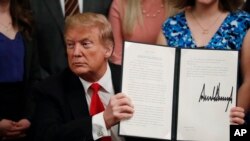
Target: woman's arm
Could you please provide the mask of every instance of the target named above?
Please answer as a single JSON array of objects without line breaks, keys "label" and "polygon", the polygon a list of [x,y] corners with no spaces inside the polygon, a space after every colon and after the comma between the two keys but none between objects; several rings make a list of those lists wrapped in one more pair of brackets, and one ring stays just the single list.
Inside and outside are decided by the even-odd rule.
[{"label": "woman's arm", "polygon": [[120,4],[118,0],[114,0],[112,3],[109,14],[109,20],[112,26],[112,30],[113,32],[115,45],[113,53],[111,58],[111,62],[113,62],[115,64],[121,64],[122,54],[123,38],[122,25],[121,8]]},{"label": "woman's arm", "polygon": [[236,106],[239,106],[245,109],[245,113],[246,111],[247,113],[250,108],[250,89],[250,31],[249,29],[244,39],[241,52],[240,65],[241,63],[241,71],[243,79],[242,85],[240,87],[238,93],[238,102],[237,100],[238,105]]},{"label": "woman's arm", "polygon": [[158,35],[156,44],[161,45],[168,45],[166,44],[167,42],[167,41],[163,34],[162,30]]}]

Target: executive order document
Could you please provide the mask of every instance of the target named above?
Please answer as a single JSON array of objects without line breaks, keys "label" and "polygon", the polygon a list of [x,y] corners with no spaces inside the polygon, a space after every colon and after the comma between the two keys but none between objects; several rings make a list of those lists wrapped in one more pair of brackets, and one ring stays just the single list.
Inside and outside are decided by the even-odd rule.
[{"label": "executive order document", "polygon": [[229,114],[230,108],[236,104],[237,81],[238,67],[238,51],[213,50],[203,49],[179,49],[171,47],[145,44],[126,41],[124,45],[122,71],[122,92],[131,98],[135,108],[134,116],[128,120],[121,121],[119,127],[119,134],[125,136],[131,136],[171,140],[194,140],[205,141],[218,140],[225,141],[229,140]]}]

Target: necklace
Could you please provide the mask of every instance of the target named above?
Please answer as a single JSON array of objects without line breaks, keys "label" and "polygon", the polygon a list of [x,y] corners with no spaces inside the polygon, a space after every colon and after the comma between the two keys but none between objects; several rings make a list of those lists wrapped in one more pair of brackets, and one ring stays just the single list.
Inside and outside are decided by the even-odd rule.
[{"label": "necklace", "polygon": [[202,35],[203,33],[205,35],[209,33],[209,29],[213,27],[217,22],[221,16],[222,14],[221,12],[212,24],[211,24],[206,28],[202,25],[201,24],[193,13],[194,12],[190,12],[194,19],[197,24],[198,24],[202,31]]},{"label": "necklace", "polygon": [[160,9],[158,9],[154,12],[153,13],[149,13],[149,10],[146,10],[146,9],[142,7],[142,14],[146,16],[147,17],[153,17],[154,18],[161,13],[161,11],[164,7],[164,6],[162,3],[160,6]]}]

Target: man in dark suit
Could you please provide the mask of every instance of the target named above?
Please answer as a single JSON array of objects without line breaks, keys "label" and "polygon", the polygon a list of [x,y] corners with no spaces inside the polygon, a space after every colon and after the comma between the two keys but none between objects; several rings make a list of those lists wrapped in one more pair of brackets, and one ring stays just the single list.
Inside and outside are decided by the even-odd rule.
[{"label": "man in dark suit", "polygon": [[[120,93],[121,66],[108,63],[108,58],[112,55],[114,43],[111,26],[105,17],[99,14],[89,13],[85,13],[83,14],[78,14],[71,17],[67,18],[65,25],[65,38],[67,49],[69,68],[57,75],[49,78],[45,80],[34,88],[33,94],[37,96],[37,103],[36,114],[34,124],[36,130],[35,137],[35,141],[89,141],[102,139],[105,136],[111,136],[113,141],[123,141],[125,138],[118,136],[117,124],[120,120],[131,118],[133,115],[134,110],[131,100],[124,94]],[[99,96],[105,108],[104,111],[91,116],[93,96],[92,83],[100,85]],[[126,140],[137,140],[134,138],[126,138]]]},{"label": "man in dark suit", "polygon": [[[64,20],[65,16],[64,15],[65,11],[64,4],[64,0],[30,0],[31,6],[34,16],[36,27],[36,37],[38,46],[38,50],[41,67],[42,78],[45,78],[53,74],[60,72],[67,67],[66,48],[63,35]],[[80,9],[80,12],[95,12],[107,15],[112,0],[78,0]]]}]

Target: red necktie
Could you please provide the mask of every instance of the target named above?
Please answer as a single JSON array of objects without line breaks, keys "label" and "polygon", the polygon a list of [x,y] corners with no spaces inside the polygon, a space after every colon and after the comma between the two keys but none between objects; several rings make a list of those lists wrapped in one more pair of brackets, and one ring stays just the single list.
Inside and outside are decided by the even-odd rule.
[{"label": "red necktie", "polygon": [[65,17],[73,15],[77,13],[79,13],[80,10],[79,9],[78,0],[65,0]]},{"label": "red necktie", "polygon": [[[101,112],[104,111],[104,107],[98,95],[98,92],[100,88],[100,85],[98,83],[94,83],[89,87],[91,88],[93,92],[90,105],[90,115],[92,116]],[[103,137],[102,136],[101,141],[111,141],[111,137],[109,136],[107,137]]]}]

